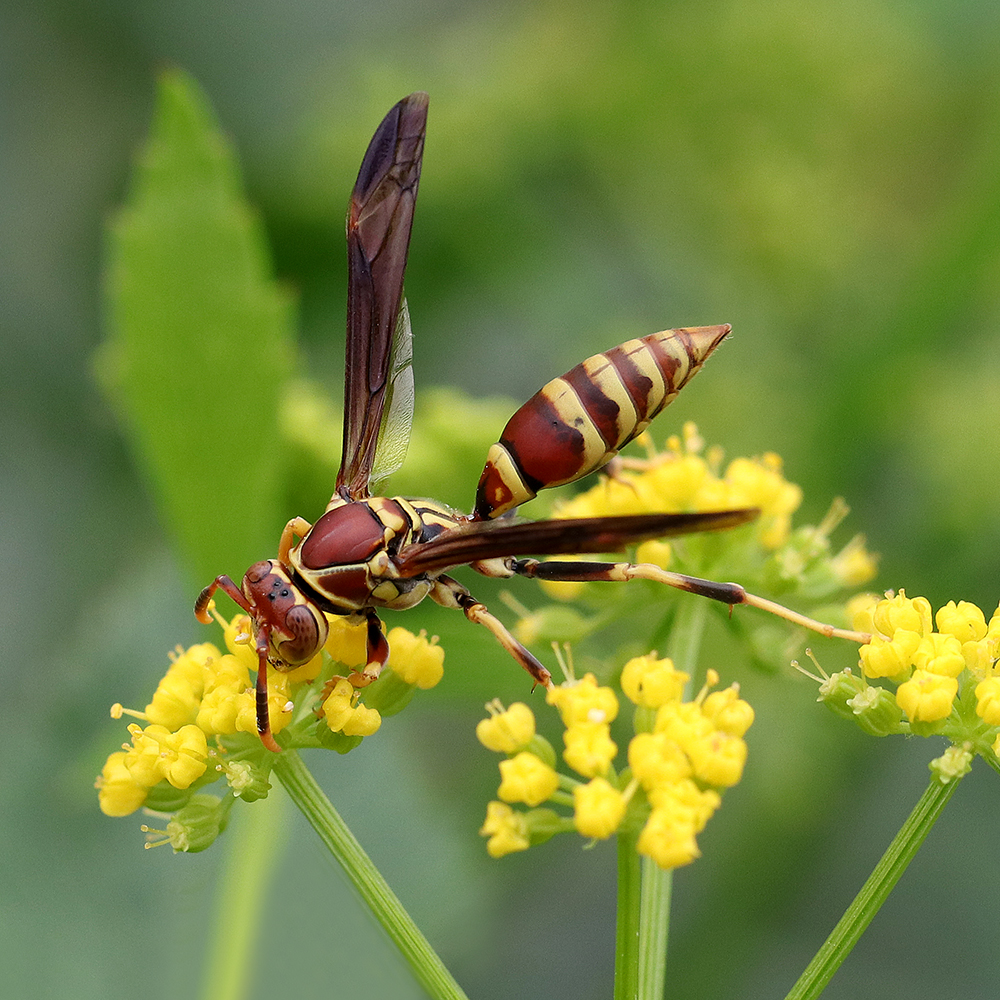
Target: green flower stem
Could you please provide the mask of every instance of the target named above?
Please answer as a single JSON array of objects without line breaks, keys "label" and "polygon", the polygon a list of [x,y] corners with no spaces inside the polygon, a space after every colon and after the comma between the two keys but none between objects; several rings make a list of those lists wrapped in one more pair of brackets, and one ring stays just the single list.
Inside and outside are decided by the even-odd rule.
[{"label": "green flower stem", "polygon": [[614,1000],[633,1000],[637,997],[638,983],[641,888],[641,860],[636,849],[638,830],[622,830],[617,836],[618,878]]},{"label": "green flower stem", "polygon": [[672,889],[673,870],[662,870],[650,858],[642,858],[642,890],[639,927],[639,951],[637,1000],[662,1000],[665,988],[667,949]]},{"label": "green flower stem", "polygon": [[[662,1000],[665,988],[667,945],[673,872],[662,870],[648,858],[640,858],[637,852],[638,831],[621,831],[618,835],[618,902],[616,935],[615,1000]],[[708,611],[708,602],[702,600],[682,599],[678,605],[667,640],[667,653],[681,669],[694,673]]]},{"label": "green flower stem", "polygon": [[448,971],[321,789],[296,751],[289,750],[281,753],[274,763],[273,771],[344,871],[357,891],[399,949],[420,984],[433,1000],[467,1000],[466,995]]},{"label": "green flower stem", "polygon": [[637,851],[638,830],[631,830],[618,833],[618,898],[614,1000],[661,1000],[664,994],[672,880],[672,872],[662,870],[649,858],[641,858]]},{"label": "green flower stem", "polygon": [[943,784],[933,779],[850,906],[787,996],[785,1000],[805,1000],[819,996],[869,924],[903,873],[956,789],[959,779]]},{"label": "green flower stem", "polygon": [[710,608],[708,600],[683,596],[679,601],[672,627],[667,638],[666,653],[673,661],[677,669],[685,671],[694,679],[703,635]]},{"label": "green flower stem", "polygon": [[220,890],[213,922],[213,933],[207,958],[202,993],[204,1000],[238,1000],[248,995],[248,982],[253,970],[256,942],[261,928],[264,900],[278,851],[285,839],[287,802],[283,794],[272,795],[256,804],[253,809],[244,810],[232,824],[226,838],[228,852],[220,879]]}]

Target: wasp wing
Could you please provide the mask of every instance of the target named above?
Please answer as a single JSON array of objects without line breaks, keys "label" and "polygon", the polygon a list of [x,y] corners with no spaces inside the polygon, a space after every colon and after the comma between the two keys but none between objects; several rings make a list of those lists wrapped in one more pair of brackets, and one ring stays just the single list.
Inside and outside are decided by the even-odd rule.
[{"label": "wasp wing", "polygon": [[[335,493],[355,500],[367,496],[384,415],[394,412],[389,403],[394,364],[401,320],[403,282],[425,138],[428,96],[417,92],[397,103],[378,127],[365,154],[352,195],[347,224],[349,280],[345,378],[343,453]],[[403,321],[408,341],[409,319]]]},{"label": "wasp wing", "polygon": [[549,520],[534,522],[471,522],[449,530],[433,539],[403,547],[394,559],[401,576],[409,578],[426,573],[433,573],[478,560],[509,556],[618,552],[629,544],[659,537],[730,528],[752,521],[761,513],[756,507],[715,512],[689,513],[674,513]]},{"label": "wasp wing", "polygon": [[412,365],[412,336],[407,304],[405,298],[401,306],[393,339],[389,362],[389,372],[383,414],[375,450],[375,457],[370,476],[370,491],[378,493],[381,483],[400,468],[405,458],[413,422],[415,392]]}]

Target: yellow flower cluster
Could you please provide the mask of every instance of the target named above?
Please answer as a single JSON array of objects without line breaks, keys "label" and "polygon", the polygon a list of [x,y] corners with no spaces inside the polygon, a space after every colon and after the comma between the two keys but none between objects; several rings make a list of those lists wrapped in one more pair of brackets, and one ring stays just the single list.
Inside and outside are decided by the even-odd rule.
[{"label": "yellow flower cluster", "polygon": [[[125,816],[145,805],[174,811],[190,800],[192,792],[223,774],[233,795],[248,800],[266,794],[270,755],[257,738],[255,689],[253,679],[258,663],[248,618],[242,614],[223,624],[227,653],[208,642],[177,650],[145,711],[127,710],[116,704],[111,711],[116,719],[127,713],[145,724],[129,724],[130,743],[110,755],[96,784],[101,810],[110,816]],[[323,652],[290,673],[268,669],[268,705],[272,733],[290,730],[287,746],[332,746],[344,752],[379,729],[382,712],[396,712],[416,689],[433,687],[442,677],[444,652],[435,640],[397,628],[389,633],[392,665],[377,682],[362,691],[367,704],[360,704],[361,693],[344,675],[364,666],[367,659],[367,626],[330,616],[330,635]],[[210,772],[210,756],[218,762]]]},{"label": "yellow flower cluster", "polygon": [[[500,764],[499,801],[490,803],[481,834],[488,837],[487,850],[493,858],[524,849],[557,833],[574,829],[587,839],[604,839],[623,829],[638,831],[637,849],[665,869],[688,864],[700,855],[696,838],[721,802],[720,791],[739,782],[748,751],[742,738],[753,720],[753,709],[738,696],[738,686],[711,692],[719,677],[711,670],[706,686],[693,701],[682,701],[687,675],[654,653],[630,660],[622,669],[621,688],[635,707],[635,730],[627,750],[629,768],[618,775],[613,763],[618,751],[610,729],[619,712],[619,700],[612,688],[599,685],[591,673],[548,690],[547,702],[557,708],[564,726],[562,759],[580,778],[557,772],[553,747],[536,733],[535,719],[529,707],[517,702],[505,710],[497,702],[487,706],[490,716],[479,723],[476,734],[485,747],[508,755]],[[572,819],[538,806],[546,802],[572,807]],[[515,810],[510,803],[524,803],[528,812]]]},{"label": "yellow flower cluster", "polygon": [[[664,453],[651,450],[647,460],[621,459],[622,467],[616,474],[560,506],[557,512],[558,517],[581,517],[670,512],[725,510],[757,506],[762,512],[756,527],[762,544],[771,551],[783,544],[789,536],[792,516],[802,501],[802,488],[783,477],[781,457],[771,452],[757,458],[736,458],[722,471],[722,454],[719,448],[709,449],[706,455],[701,454],[704,444],[694,423],[684,424],[682,435],[669,437]],[[639,438],[649,446],[648,434]]]},{"label": "yellow flower cluster", "polygon": [[[970,745],[978,752],[1000,753],[1000,607],[988,621],[981,608],[969,602],[949,602],[934,613],[926,597],[908,598],[903,590],[879,600],[869,595],[853,603],[853,625],[860,631],[871,633],[871,641],[859,648],[861,679],[846,671],[829,677],[821,686],[821,698],[842,714],[850,712],[868,731],[881,735],[902,731],[924,735],[943,733],[958,745]],[[871,682],[886,681],[889,687]]]}]

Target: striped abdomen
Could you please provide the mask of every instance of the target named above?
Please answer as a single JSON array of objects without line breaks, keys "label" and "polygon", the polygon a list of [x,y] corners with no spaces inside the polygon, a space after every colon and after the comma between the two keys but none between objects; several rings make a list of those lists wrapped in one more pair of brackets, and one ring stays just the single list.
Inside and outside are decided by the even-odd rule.
[{"label": "striped abdomen", "polygon": [[562,376],[549,382],[510,418],[498,442],[491,447],[478,487],[474,519],[495,518],[534,497],[540,489],[572,482],[604,466],[672,400],[731,329],[729,325],[668,330],[630,341],[587,359]]}]

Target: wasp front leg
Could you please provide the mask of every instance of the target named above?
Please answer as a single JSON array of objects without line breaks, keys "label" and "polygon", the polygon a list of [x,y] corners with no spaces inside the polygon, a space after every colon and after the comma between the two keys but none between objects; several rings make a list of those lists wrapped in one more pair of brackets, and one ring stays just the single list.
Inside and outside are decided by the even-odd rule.
[{"label": "wasp front leg", "polygon": [[532,676],[536,683],[548,689],[552,686],[551,674],[534,655],[530,653],[484,605],[476,600],[465,587],[449,576],[439,576],[429,594],[435,602],[442,606],[462,610],[470,622],[483,625],[493,634],[507,652]]},{"label": "wasp front leg", "polygon": [[749,593],[739,584],[718,582],[667,571],[653,564],[610,563],[598,562],[541,561],[534,559],[520,559],[513,562],[513,572],[518,575],[540,580],[567,582],[589,582],[604,581],[623,582],[633,579],[647,579],[721,602],[730,606],[745,605],[756,607],[778,616],[796,625],[809,629],[827,637],[841,638],[860,643],[869,642],[871,637],[865,633],[843,629],[817,621],[769,600]]},{"label": "wasp front leg", "polygon": [[210,624],[212,619],[207,609],[216,590],[221,589],[247,614],[252,616],[253,610],[245,595],[227,575],[221,575],[201,591],[194,607],[194,613],[197,620],[203,624]]}]

